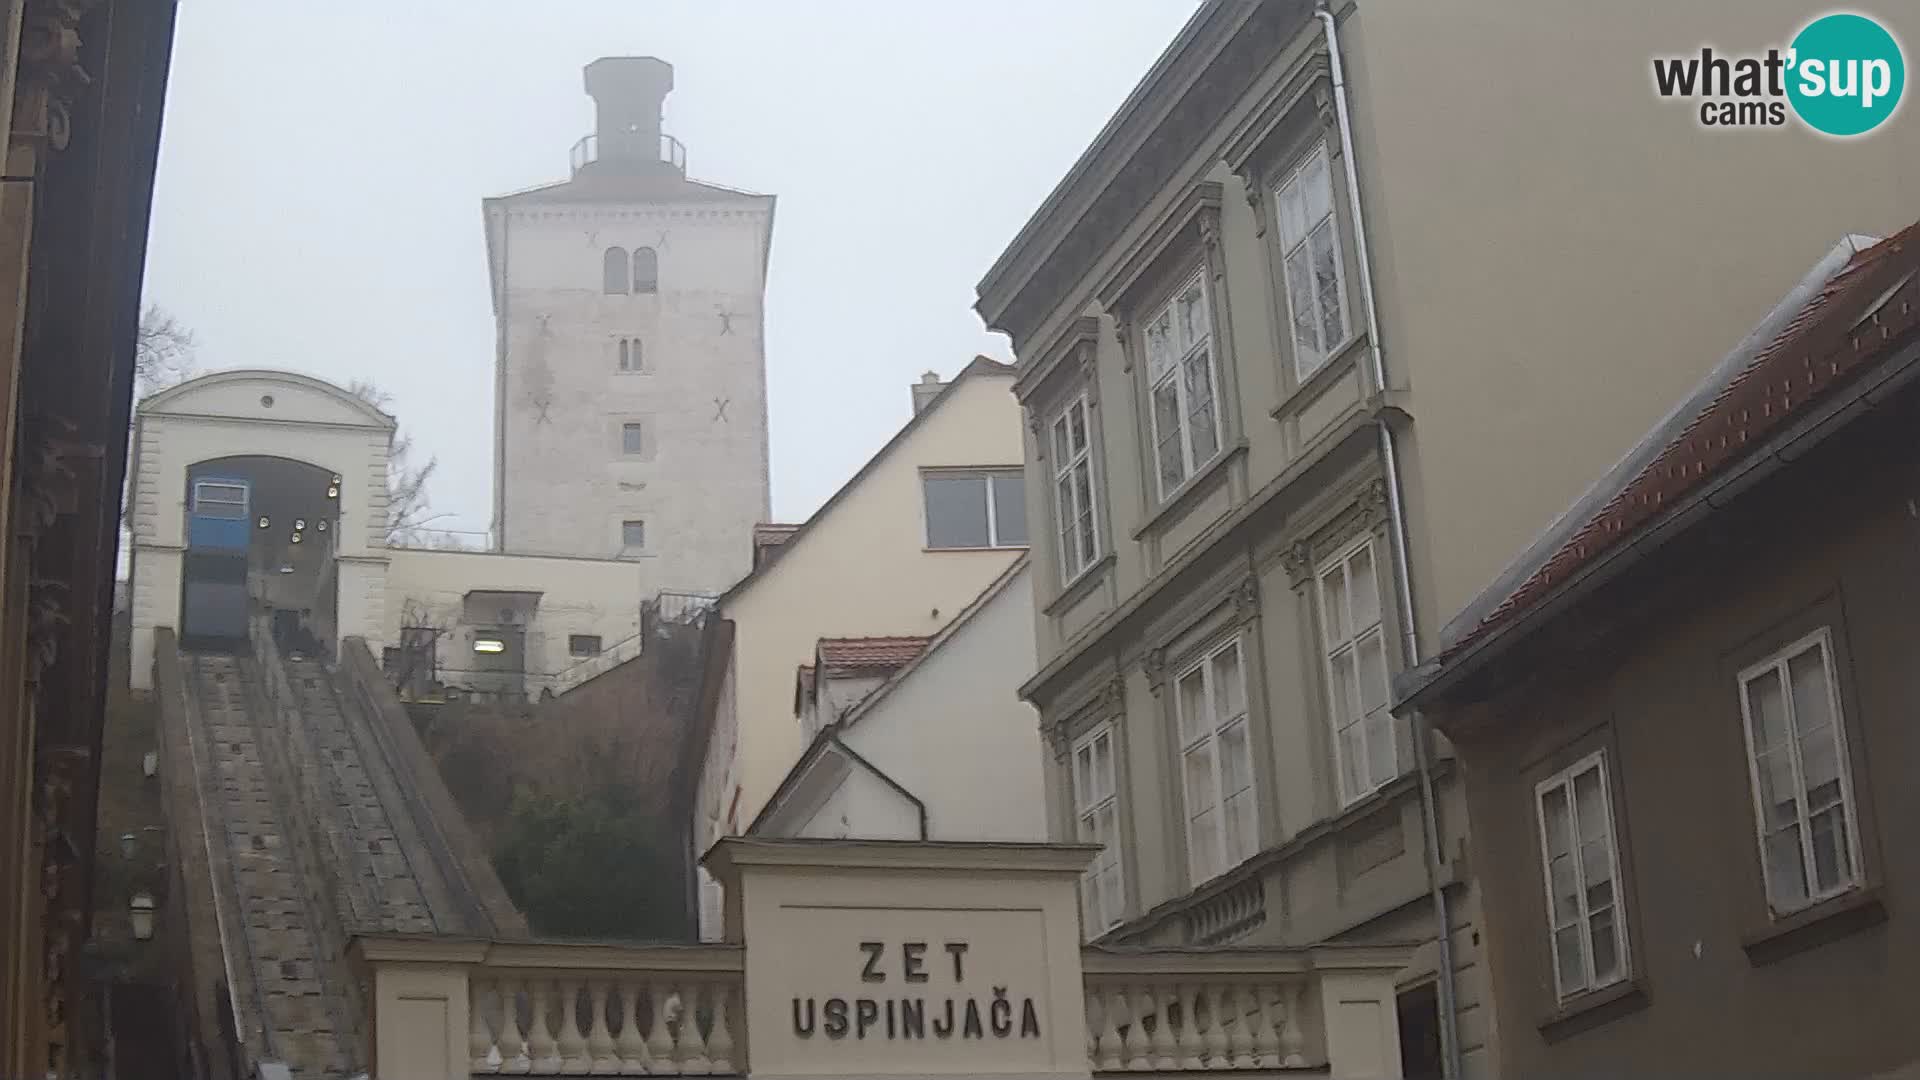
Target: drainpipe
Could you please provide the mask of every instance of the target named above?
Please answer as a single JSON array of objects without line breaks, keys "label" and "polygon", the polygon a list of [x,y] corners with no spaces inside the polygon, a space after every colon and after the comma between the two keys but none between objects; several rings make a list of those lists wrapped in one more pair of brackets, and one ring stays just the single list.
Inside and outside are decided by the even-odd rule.
[{"label": "drainpipe", "polygon": [[[1431,727],[1423,715],[1416,712],[1411,723],[1419,783],[1428,883],[1437,927],[1438,961],[1437,996],[1441,1017],[1442,1067],[1445,1080],[1457,1080],[1461,1075],[1455,981],[1448,904],[1442,881],[1443,854],[1439,832],[1432,770]],[[1314,11],[1323,26],[1360,276],[1363,282],[1369,356],[1377,392],[1384,393],[1388,387],[1369,254],[1369,246],[1358,180],[1351,121],[1336,18],[1321,0]],[[1376,422],[1388,497],[1389,527],[1398,617],[1409,669],[1422,662],[1412,595],[1408,540],[1395,434],[1384,416]]]}]

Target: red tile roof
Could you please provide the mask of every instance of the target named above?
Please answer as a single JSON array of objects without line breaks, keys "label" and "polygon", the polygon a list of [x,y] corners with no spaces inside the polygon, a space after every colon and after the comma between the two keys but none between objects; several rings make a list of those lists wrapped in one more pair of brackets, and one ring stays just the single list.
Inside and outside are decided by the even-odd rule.
[{"label": "red tile roof", "polygon": [[1789,322],[1646,466],[1619,487],[1596,513],[1475,626],[1447,648],[1441,658],[1444,663],[1533,607],[1582,568],[1623,542],[1669,506],[1741,458],[1771,434],[1880,358],[1889,346],[1920,323],[1920,223],[1855,255]]},{"label": "red tile roof", "polygon": [[817,647],[818,660],[828,676],[899,668],[917,659],[926,648],[930,637],[893,636],[889,637],[820,638]]}]

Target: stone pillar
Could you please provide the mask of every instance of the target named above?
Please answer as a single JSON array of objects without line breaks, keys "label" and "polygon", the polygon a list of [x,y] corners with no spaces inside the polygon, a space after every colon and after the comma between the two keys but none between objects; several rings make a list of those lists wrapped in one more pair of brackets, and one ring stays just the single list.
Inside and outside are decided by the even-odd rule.
[{"label": "stone pillar", "polygon": [[350,952],[372,981],[369,1056],[371,1080],[467,1080],[471,1075],[469,1048],[469,967],[485,958],[485,943],[445,939],[364,939],[354,942]]},{"label": "stone pillar", "polygon": [[1077,881],[1097,849],[1086,845],[756,839],[735,837],[721,840],[705,860],[728,891],[728,940],[745,940],[747,1063],[755,1080],[813,1077],[1081,1078],[1089,1077]]},{"label": "stone pillar", "polygon": [[1325,1032],[1325,1050],[1329,1076],[1335,1080],[1398,1080],[1402,1076],[1396,1002],[1396,971],[1383,968],[1352,970],[1323,970],[1319,981],[1321,1013]]}]

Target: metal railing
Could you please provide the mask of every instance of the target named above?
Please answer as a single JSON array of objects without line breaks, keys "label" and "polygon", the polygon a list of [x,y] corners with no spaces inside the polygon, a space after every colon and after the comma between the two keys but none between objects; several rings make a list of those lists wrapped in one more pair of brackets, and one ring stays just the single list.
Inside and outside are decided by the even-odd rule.
[{"label": "metal railing", "polygon": [[[570,153],[571,170],[576,175],[585,166],[601,160],[598,134],[589,134],[576,142]],[[657,160],[667,162],[677,171],[684,173],[686,158],[685,147],[678,139],[663,132],[659,137],[659,146]]]}]

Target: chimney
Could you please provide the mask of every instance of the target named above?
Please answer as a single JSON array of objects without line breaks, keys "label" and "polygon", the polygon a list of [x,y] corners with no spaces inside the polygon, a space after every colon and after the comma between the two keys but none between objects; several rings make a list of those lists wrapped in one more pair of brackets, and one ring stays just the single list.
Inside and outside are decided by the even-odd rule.
[{"label": "chimney", "polygon": [[673,71],[670,64],[655,57],[603,57],[588,64],[584,70],[586,92],[595,99],[597,152],[590,163],[612,171],[628,172],[680,167],[677,155],[664,154],[661,119],[664,97],[673,89]]},{"label": "chimney", "polygon": [[923,374],[920,381],[912,386],[913,410],[916,415],[923,411],[927,405],[945,389],[948,384],[941,381],[936,372],[928,371]]}]

